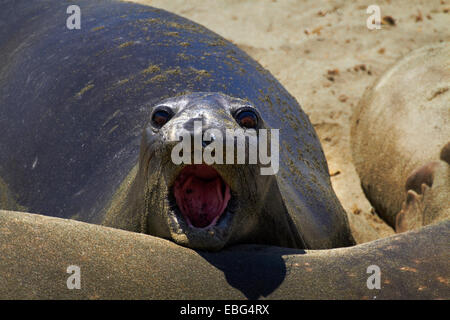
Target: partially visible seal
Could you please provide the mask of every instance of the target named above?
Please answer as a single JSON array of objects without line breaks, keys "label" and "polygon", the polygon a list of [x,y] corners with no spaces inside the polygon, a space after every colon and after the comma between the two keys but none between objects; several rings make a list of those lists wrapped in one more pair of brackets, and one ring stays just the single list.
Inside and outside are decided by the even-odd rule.
[{"label": "partially visible seal", "polygon": [[[18,212],[0,211],[0,286],[0,299],[7,299],[246,299],[416,299],[450,299],[449,280],[450,275],[448,241],[450,234],[450,221],[445,221],[408,232],[351,247],[327,250],[306,250],[257,245],[237,245],[218,252],[204,252],[191,250],[160,238],[71,220]],[[81,270],[81,289],[68,291],[66,283],[71,274],[65,273],[69,265],[79,266]],[[382,272],[377,275],[376,266]]]},{"label": "partially visible seal", "polygon": [[354,162],[366,195],[381,217],[398,231],[403,231],[423,226],[450,217],[450,142],[450,43],[441,43],[416,50],[407,55],[386,72],[372,87],[366,91],[354,114],[351,134]]}]

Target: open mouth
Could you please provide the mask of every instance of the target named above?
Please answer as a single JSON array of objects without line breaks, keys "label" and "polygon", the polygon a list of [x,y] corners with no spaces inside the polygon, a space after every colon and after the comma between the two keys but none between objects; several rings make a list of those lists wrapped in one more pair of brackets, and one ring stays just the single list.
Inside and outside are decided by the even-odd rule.
[{"label": "open mouth", "polygon": [[197,228],[206,228],[215,225],[225,211],[231,197],[230,192],[230,188],[214,168],[205,164],[191,165],[184,167],[175,180],[173,187],[173,192],[178,208],[189,226]]}]

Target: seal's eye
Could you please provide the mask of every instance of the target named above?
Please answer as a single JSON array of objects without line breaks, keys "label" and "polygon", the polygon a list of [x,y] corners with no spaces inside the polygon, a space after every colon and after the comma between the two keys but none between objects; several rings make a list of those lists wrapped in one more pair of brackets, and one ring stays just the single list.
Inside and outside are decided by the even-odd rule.
[{"label": "seal's eye", "polygon": [[159,110],[155,112],[154,112],[152,116],[152,122],[154,125],[155,126],[159,128],[169,121],[172,116],[168,111],[164,110]]},{"label": "seal's eye", "polygon": [[258,118],[255,112],[251,110],[247,109],[244,109],[236,114],[235,118],[239,125],[245,128],[256,128],[258,123]]}]

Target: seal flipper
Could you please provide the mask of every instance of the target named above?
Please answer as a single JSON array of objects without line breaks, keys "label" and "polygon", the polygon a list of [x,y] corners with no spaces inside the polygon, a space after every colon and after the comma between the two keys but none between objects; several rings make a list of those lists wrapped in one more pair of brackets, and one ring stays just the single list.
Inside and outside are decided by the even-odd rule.
[{"label": "seal flipper", "polygon": [[432,161],[414,170],[408,177],[405,184],[405,189],[408,193],[408,190],[414,190],[416,193],[421,194],[423,193],[422,186],[424,184],[431,188],[433,184],[434,173],[439,163],[438,161]]},{"label": "seal flipper", "polygon": [[423,193],[426,193],[425,189],[429,187],[424,184],[422,186],[423,190],[422,194],[418,194],[413,190],[407,190],[406,200],[403,202],[401,211],[397,214],[395,222],[395,231],[398,233],[405,232],[409,230],[419,228],[423,225],[423,221],[422,217],[423,213]]},{"label": "seal flipper", "polygon": [[450,193],[450,166],[447,162],[441,161],[431,161],[413,171],[408,177],[405,184],[406,194],[406,198],[402,205],[401,211],[396,215],[395,224],[395,228],[396,232],[402,232],[424,226],[434,222],[444,220],[450,218],[450,203],[448,200]]}]

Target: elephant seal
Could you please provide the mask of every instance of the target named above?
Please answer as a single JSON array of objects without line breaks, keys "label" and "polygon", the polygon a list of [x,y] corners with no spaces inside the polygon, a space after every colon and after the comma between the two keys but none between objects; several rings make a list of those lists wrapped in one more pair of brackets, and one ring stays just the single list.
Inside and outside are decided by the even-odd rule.
[{"label": "elephant seal", "polygon": [[[227,245],[244,242],[317,249],[354,245],[345,213],[331,187],[327,165],[320,143],[309,120],[296,101],[271,74],[234,45],[198,24],[159,9],[114,0],[88,1],[73,1],[81,10],[81,29],[67,29],[67,3],[54,0],[37,1],[7,0],[2,3],[0,35],[0,58],[4,62],[0,68],[0,176],[13,200],[28,211],[107,225],[132,231],[150,233],[196,249],[217,250]],[[239,126],[233,108],[249,108],[263,128],[280,129],[279,173],[268,177],[257,176],[253,167],[225,166],[188,167],[184,173],[198,200],[191,200],[185,187],[177,187],[178,170],[168,161],[166,149],[173,141],[170,132],[177,126],[186,130],[190,126],[188,114],[197,114],[206,124],[221,130]],[[156,129],[153,124],[164,120],[169,112],[173,117],[164,128]],[[211,206],[202,211],[202,217],[194,211],[201,205]],[[152,112],[165,107],[167,114]],[[199,180],[213,180],[210,185]]]},{"label": "elephant seal", "polygon": [[445,42],[415,50],[399,61],[377,80],[373,86],[367,90],[354,113],[351,134],[354,162],[366,195],[381,217],[399,232],[423,226],[450,217],[450,131],[450,44]]},{"label": "elephant seal", "polygon": [[[262,175],[260,166],[256,164],[235,164],[235,156],[238,150],[238,139],[233,137],[232,142],[233,150],[231,164],[222,163],[226,155],[226,148],[215,148],[214,152],[224,154],[210,165],[204,163],[192,164],[191,157],[193,153],[188,158],[190,164],[175,164],[172,158],[174,148],[179,142],[179,137],[192,137],[188,144],[189,148],[195,139],[194,129],[196,120],[201,126],[200,139],[204,138],[203,131],[215,130],[216,137],[213,142],[226,146],[226,132],[242,129],[242,122],[238,122],[239,113],[247,121],[257,120],[252,129],[265,129],[266,126],[256,107],[247,101],[216,93],[194,93],[164,100],[153,107],[150,118],[166,116],[163,124],[153,120],[147,124],[143,135],[137,173],[129,182],[130,186],[117,195],[102,224],[127,230],[139,231],[175,241],[180,244],[199,249],[221,249],[225,244],[244,243],[270,243],[286,247],[305,248],[304,237],[309,240],[312,235],[304,235],[300,214],[295,213],[291,216],[284,203],[275,175]],[[249,141],[247,141],[244,157],[249,158]],[[204,145],[207,141],[200,140]]]},{"label": "elephant seal", "polygon": [[[9,299],[203,299],[363,299],[449,299],[449,221],[445,221],[415,230],[351,247],[320,250],[302,250],[260,245],[238,245],[226,248],[218,252],[201,252],[180,246],[163,239],[141,234],[77,221],[17,212],[0,211],[0,299]],[[80,267],[80,290],[68,290],[67,282],[72,273],[66,273],[69,266]],[[376,285],[374,266],[380,267],[379,289],[368,284]],[[178,312],[177,308],[172,307],[166,312]]]}]

